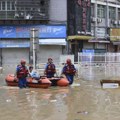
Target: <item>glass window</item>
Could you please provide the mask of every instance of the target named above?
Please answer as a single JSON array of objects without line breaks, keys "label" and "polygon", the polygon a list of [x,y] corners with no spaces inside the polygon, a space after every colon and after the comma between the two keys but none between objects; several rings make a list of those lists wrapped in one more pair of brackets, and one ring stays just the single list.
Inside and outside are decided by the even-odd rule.
[{"label": "glass window", "polygon": [[2,2],[0,0],[0,10],[2,10]]},{"label": "glass window", "polygon": [[13,2],[11,2],[11,10],[15,10],[15,3]]},{"label": "glass window", "polygon": [[94,6],[95,5],[91,4],[91,15],[93,18],[94,14]]},{"label": "glass window", "polygon": [[118,18],[120,21],[120,9],[118,9]]},{"label": "glass window", "polygon": [[109,18],[111,19],[115,19],[116,14],[115,9],[114,7],[109,7]]},{"label": "glass window", "polygon": [[7,10],[10,10],[10,2],[7,1]]},{"label": "glass window", "polygon": [[2,2],[2,10],[5,10],[5,2]]},{"label": "glass window", "polygon": [[6,12],[5,11],[1,11],[0,14],[0,19],[5,19],[6,17]]},{"label": "glass window", "polygon": [[97,17],[100,18],[105,18],[105,6],[102,5],[98,5],[97,8]]},{"label": "glass window", "polygon": [[14,19],[15,13],[14,11],[7,11],[7,19]]}]

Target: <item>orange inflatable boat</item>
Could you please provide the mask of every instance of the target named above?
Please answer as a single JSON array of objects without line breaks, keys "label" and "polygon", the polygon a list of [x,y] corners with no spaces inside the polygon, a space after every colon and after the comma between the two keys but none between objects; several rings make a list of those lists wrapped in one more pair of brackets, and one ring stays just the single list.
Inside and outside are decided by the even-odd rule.
[{"label": "orange inflatable boat", "polygon": [[[27,83],[28,87],[37,88],[47,88],[51,86],[51,82],[48,78],[44,77],[43,77],[39,80],[31,79],[33,78],[29,77],[27,79]],[[18,86],[18,80],[15,76],[14,74],[8,74],[5,79],[6,82],[8,86]]]},{"label": "orange inflatable boat", "polygon": [[51,86],[58,86],[62,87],[70,85],[69,84],[69,80],[68,82],[67,78],[63,77],[53,77],[48,79],[51,81],[51,84],[52,82]]}]

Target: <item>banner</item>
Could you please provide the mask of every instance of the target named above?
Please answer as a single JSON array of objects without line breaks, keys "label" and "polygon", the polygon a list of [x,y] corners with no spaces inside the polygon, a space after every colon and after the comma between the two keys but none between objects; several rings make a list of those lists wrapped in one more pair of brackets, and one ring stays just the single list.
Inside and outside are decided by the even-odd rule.
[{"label": "banner", "polygon": [[55,25],[21,25],[19,26],[0,26],[0,38],[30,38],[30,30],[33,28],[37,28],[39,31],[39,36],[37,37],[42,38],[66,38],[66,26],[64,25],[57,25],[59,26]]}]

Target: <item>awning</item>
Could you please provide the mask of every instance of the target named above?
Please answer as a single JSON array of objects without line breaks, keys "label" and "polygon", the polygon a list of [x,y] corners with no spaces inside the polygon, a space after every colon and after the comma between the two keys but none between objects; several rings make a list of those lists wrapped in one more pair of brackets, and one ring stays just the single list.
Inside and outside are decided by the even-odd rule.
[{"label": "awning", "polygon": [[66,45],[66,40],[64,39],[39,39],[39,44],[42,45]]},{"label": "awning", "polygon": [[87,36],[81,35],[74,35],[72,36],[68,36],[67,40],[75,40],[73,39],[78,40],[88,40],[93,38],[94,37],[90,36],[85,35]]},{"label": "awning", "polygon": [[26,48],[30,47],[30,44],[28,40],[0,40],[0,48]]}]

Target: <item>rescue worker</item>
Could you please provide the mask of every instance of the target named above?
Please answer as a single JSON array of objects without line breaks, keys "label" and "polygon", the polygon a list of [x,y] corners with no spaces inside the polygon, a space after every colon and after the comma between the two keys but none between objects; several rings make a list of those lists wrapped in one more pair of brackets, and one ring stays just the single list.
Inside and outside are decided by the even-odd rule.
[{"label": "rescue worker", "polygon": [[32,78],[36,80],[39,80],[40,78],[40,76],[38,72],[32,68],[34,67],[32,66],[30,66],[29,69],[29,73]]},{"label": "rescue worker", "polygon": [[21,60],[20,65],[17,66],[16,73],[18,80],[18,84],[19,88],[26,88],[27,86],[27,82],[26,77],[27,77],[29,73],[27,67],[24,65],[26,65],[26,61],[25,60]]},{"label": "rescue worker", "polygon": [[75,66],[71,63],[71,59],[67,59],[66,62],[66,63],[62,70],[62,74],[64,74],[68,80],[70,85],[71,84],[72,84],[74,80],[74,75],[75,77],[76,70]]},{"label": "rescue worker", "polygon": [[53,61],[52,58],[48,58],[48,62],[46,66],[45,67],[44,75],[46,75],[48,79],[49,78],[54,77],[54,75],[56,72],[56,68],[54,64],[53,65]]}]

